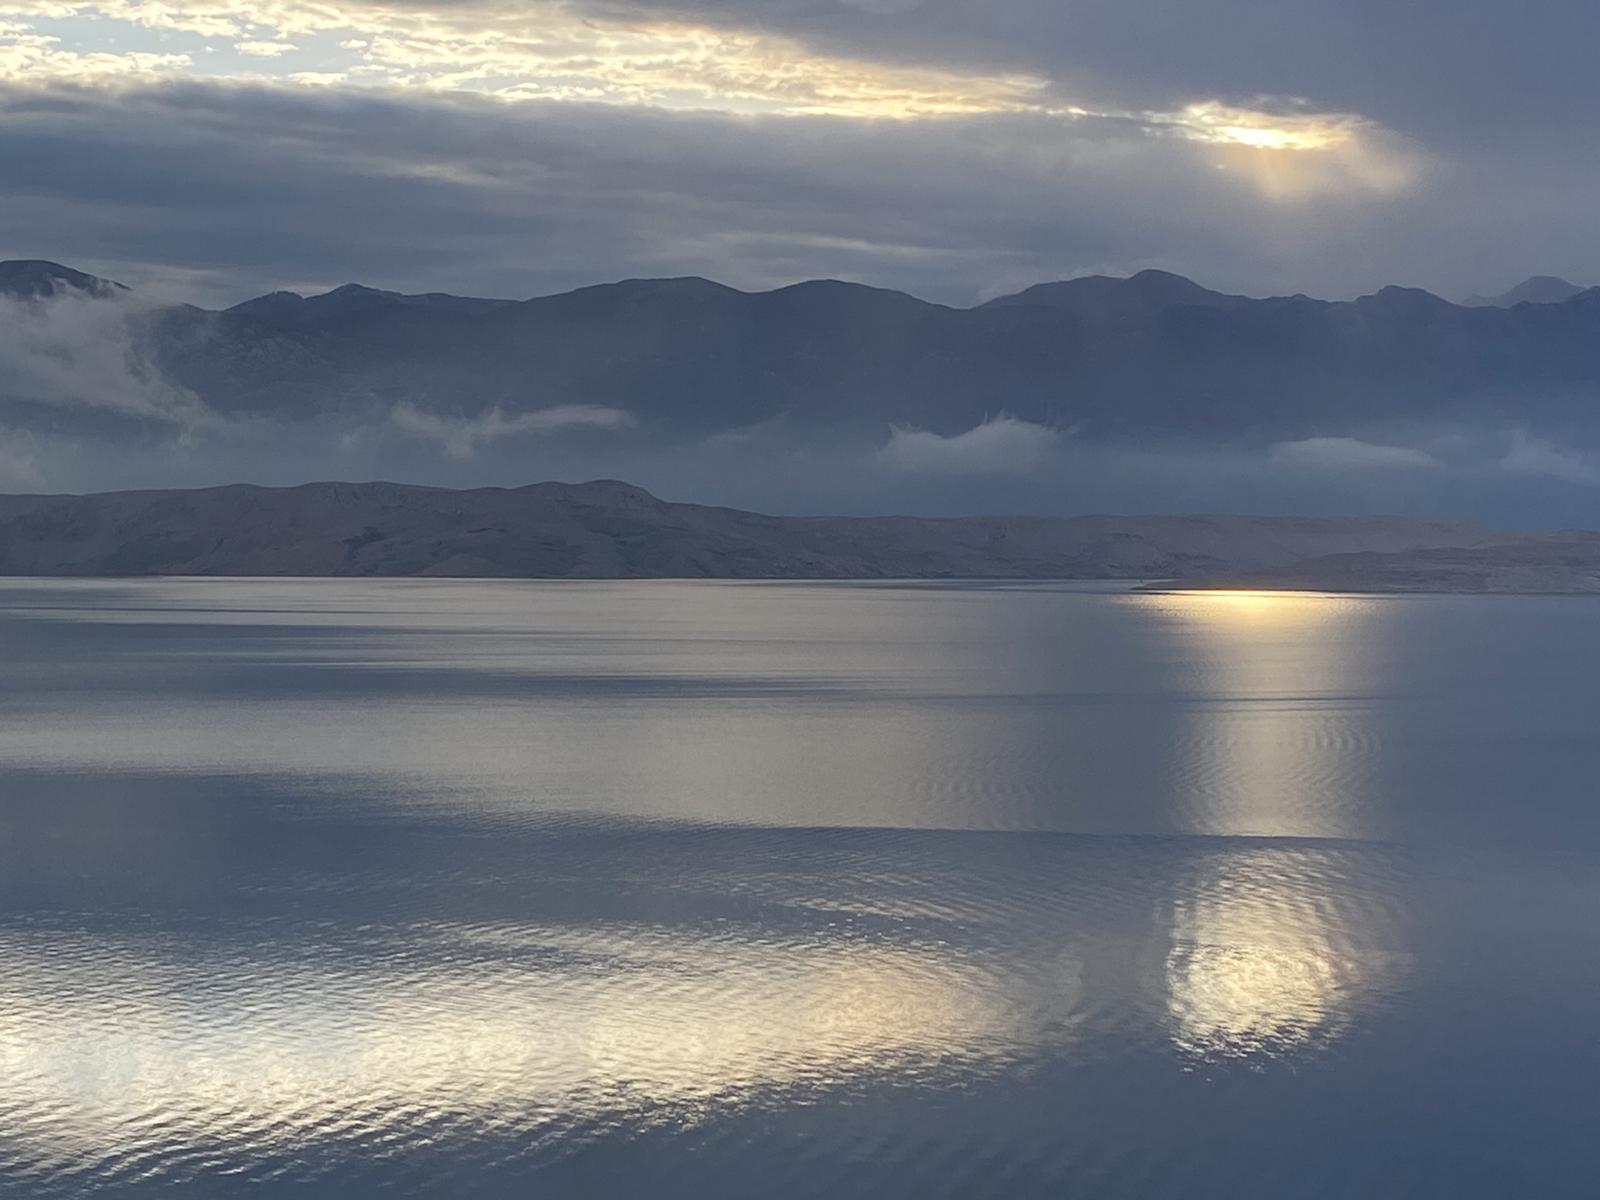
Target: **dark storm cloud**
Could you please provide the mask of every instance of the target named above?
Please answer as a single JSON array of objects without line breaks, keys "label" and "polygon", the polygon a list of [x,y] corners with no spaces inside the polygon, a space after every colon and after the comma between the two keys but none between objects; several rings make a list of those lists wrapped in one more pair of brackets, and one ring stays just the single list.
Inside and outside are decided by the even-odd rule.
[{"label": "dark storm cloud", "polygon": [[[702,273],[752,288],[821,275],[844,275],[958,303],[1043,278],[1162,265],[1229,289],[1349,295],[1395,281],[1457,294],[1499,290],[1535,271],[1600,282],[1591,213],[1600,175],[1591,146],[1600,103],[1590,60],[1600,37],[1600,6],[1570,2],[1302,0],[718,0],[573,0],[556,8],[568,71],[588,53],[584,21],[671,22],[790,40],[716,74],[720,54],[748,54],[732,42],[680,67],[712,112],[668,112],[639,103],[608,108],[548,97],[503,105],[416,87],[383,93],[311,88],[286,76],[275,89],[202,83],[54,90],[30,67],[4,94],[0,131],[0,255],[48,255],[211,301],[273,286],[363,281],[520,295],[632,274]],[[1009,72],[1037,78],[1020,112],[883,121],[854,116],[734,115],[753,71],[772,104],[803,98],[805,80],[782,79],[789,41],[803,73],[845,59],[865,67],[953,71],[980,94]],[[327,31],[371,13],[371,29],[395,32],[386,62],[404,62],[424,19],[449,26],[431,54],[511,53],[538,74],[540,11],[505,0],[344,2],[321,9]],[[1317,113],[1356,123],[1351,152],[1247,151],[1165,131],[1160,121],[1209,100],[1287,119]],[[589,78],[622,97],[635,74],[694,43],[665,35]],[[216,0],[193,0],[207,15],[266,22],[258,36],[287,35],[309,12],[286,0],[235,11]],[[449,64],[430,66],[427,89],[450,83]],[[1080,105],[1099,117],[1066,118],[1062,105]],[[645,89],[671,90],[677,66]]]},{"label": "dark storm cloud", "polygon": [[1084,103],[1162,109],[1201,98],[1305,97],[1321,108],[1358,112],[1440,147],[1499,147],[1506,138],[1575,150],[1574,136],[1587,140],[1600,111],[1600,89],[1593,84],[1595,46],[1600,45],[1600,7],[1581,0],[1534,0],[1516,5],[1494,0],[1156,0],[881,0],[585,0],[585,10],[617,16],[645,14],[791,34],[832,52],[981,69],[1024,69],[1042,74]]},{"label": "dark storm cloud", "polygon": [[[1157,265],[1241,290],[1357,291],[1388,278],[1453,286],[1515,274],[1526,244],[1489,239],[1469,281],[1437,267],[1452,238],[1488,231],[1481,196],[1459,196],[1460,177],[1399,196],[1331,185],[1288,200],[1267,195],[1247,173],[1218,169],[1217,148],[1112,119],[1016,114],[903,122],[665,112],[648,108],[190,83],[115,90],[65,87],[0,92],[1,254],[55,257],[211,302],[276,287],[333,285],[352,278],[387,287],[527,295],[628,275],[706,274],[749,288],[832,274],[900,288],[955,304],[1052,276]],[[1545,197],[1537,227],[1549,230],[1555,210],[1593,195],[1594,168],[1569,167],[1570,176]]]},{"label": "dark storm cloud", "polygon": [[[338,283],[352,277],[387,286],[527,294],[632,274],[706,273],[751,288],[829,273],[862,278],[961,303],[990,290],[1088,266],[1170,265],[1233,281],[1247,274],[1231,265],[1257,259],[1262,211],[1273,206],[1253,196],[1251,184],[1211,170],[1202,147],[1093,121],[1066,124],[1033,114],[898,124],[810,118],[751,118],[553,103],[522,104],[184,83],[112,93],[85,89],[11,93],[0,101],[0,157],[10,165],[0,217],[0,247],[76,260],[138,276],[215,272],[230,295],[278,285]],[[1280,237],[1295,242],[1311,207],[1281,211]],[[1181,207],[1162,201],[1181,188]]]}]

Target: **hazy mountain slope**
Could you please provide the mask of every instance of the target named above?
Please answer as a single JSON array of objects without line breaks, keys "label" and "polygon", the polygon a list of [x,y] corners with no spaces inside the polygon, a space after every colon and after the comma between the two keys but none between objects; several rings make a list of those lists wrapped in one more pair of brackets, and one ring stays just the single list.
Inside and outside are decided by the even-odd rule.
[{"label": "hazy mountain slope", "polygon": [[77,292],[96,297],[108,297],[128,290],[122,284],[94,276],[57,263],[41,260],[11,260],[0,262],[0,296],[22,299],[39,299],[70,292]]},{"label": "hazy mountain slope", "polygon": [[1035,518],[780,518],[728,509],[667,503],[626,484],[604,481],[580,485],[540,484],[523,488],[457,491],[396,485],[327,483],[280,489],[239,486],[191,491],[109,493],[89,496],[0,497],[0,575],[424,575],[507,577],[621,577],[840,578],[937,577],[1123,578],[1266,570],[1332,552],[1489,544],[1498,537],[1469,526],[1385,518],[1332,519],[1224,516]]},{"label": "hazy mountain slope", "polygon": [[[135,348],[163,379],[219,415],[360,421],[404,404],[449,420],[577,405],[624,410],[637,443],[692,439],[781,419],[794,438],[885,437],[891,425],[956,435],[999,413],[1070,431],[1080,442],[1190,440],[1263,443],[1400,425],[1600,433],[1600,290],[1582,291],[1560,302],[1469,308],[1414,289],[1391,287],[1347,303],[1293,296],[1259,300],[1213,292],[1179,276],[1146,271],[1130,279],[1090,278],[1042,285],[962,311],[894,292],[834,281],[815,281],[764,293],[746,293],[703,279],[631,280],[518,302],[438,295],[408,296],[350,284],[313,298],[278,292],[217,313],[180,305],[140,314]],[[14,292],[30,296],[69,277],[65,268],[23,263],[0,267]],[[29,398],[0,387],[8,405],[25,406]]]},{"label": "hazy mountain slope", "polygon": [[1299,297],[1259,300],[1219,295],[1175,276],[1144,274],[1129,280],[1092,279],[1044,286],[970,310],[954,310],[897,293],[829,281],[750,295],[703,280],[636,280],[513,304],[338,291],[319,298],[253,302],[217,316],[190,311],[167,317],[155,340],[170,375],[222,411],[310,413],[406,402],[451,415],[587,404],[628,410],[646,436],[691,436],[784,417],[797,431],[881,433],[891,423],[956,434],[1001,410],[1037,423],[1071,426],[1079,437],[1303,436],[1395,419],[1589,422],[1600,390],[1600,292],[1582,293],[1563,303],[1469,309],[1416,290],[1391,288],[1346,304]]},{"label": "hazy mountain slope", "polygon": [[1512,307],[1522,303],[1547,304],[1566,302],[1586,289],[1555,276],[1541,275],[1531,277],[1507,292],[1494,296],[1471,296],[1464,302],[1470,306]]}]

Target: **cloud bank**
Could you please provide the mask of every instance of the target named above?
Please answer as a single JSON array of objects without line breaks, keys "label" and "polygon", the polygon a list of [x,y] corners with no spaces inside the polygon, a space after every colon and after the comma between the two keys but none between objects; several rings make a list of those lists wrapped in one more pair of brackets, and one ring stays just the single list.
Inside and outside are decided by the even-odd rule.
[{"label": "cloud bank", "polygon": [[[243,8],[234,0],[0,0],[1,254],[54,256],[135,281],[251,277],[257,290],[358,279],[414,291],[444,286],[523,296],[599,279],[663,272],[712,274],[750,288],[838,274],[959,302],[1043,278],[1163,266],[1231,290],[1346,295],[1401,281],[1456,294],[1498,291],[1535,270],[1600,280],[1589,216],[1600,164],[1571,153],[1600,119],[1600,90],[1587,85],[1596,19],[1582,6],[1551,1],[1536,16],[1486,0],[1421,0],[1396,11],[1285,0],[1263,21],[1258,0],[1063,5],[1050,0],[858,0],[273,0]],[[230,187],[222,163],[252,187]]]},{"label": "cloud bank", "polygon": [[470,460],[479,447],[505,438],[550,434],[579,429],[620,430],[634,425],[631,414],[617,408],[589,405],[555,406],[507,416],[497,407],[471,417],[435,414],[408,402],[400,402],[393,407],[390,414],[395,426],[409,433],[438,442],[453,459]]},{"label": "cloud bank", "polygon": [[1270,451],[1270,458],[1283,467],[1320,472],[1358,472],[1400,469],[1407,470],[1436,468],[1442,464],[1431,455],[1415,448],[1370,442],[1348,437],[1316,437],[1275,444]]},{"label": "cloud bank", "polygon": [[1600,486],[1600,461],[1593,455],[1559,447],[1553,442],[1533,436],[1520,429],[1513,432],[1508,450],[1499,463],[1501,469],[1514,474],[1541,476],[1584,486]]},{"label": "cloud bank", "polygon": [[0,400],[65,410],[91,410],[158,422],[189,431],[215,420],[195,394],[169,381],[147,355],[137,325],[150,306],[132,297],[92,298],[70,293],[45,301],[0,299]]},{"label": "cloud bank", "polygon": [[882,462],[899,471],[939,475],[1030,475],[1045,466],[1056,449],[1060,436],[1056,430],[1002,414],[960,434],[949,436],[902,426],[892,426],[887,444],[878,452]]}]

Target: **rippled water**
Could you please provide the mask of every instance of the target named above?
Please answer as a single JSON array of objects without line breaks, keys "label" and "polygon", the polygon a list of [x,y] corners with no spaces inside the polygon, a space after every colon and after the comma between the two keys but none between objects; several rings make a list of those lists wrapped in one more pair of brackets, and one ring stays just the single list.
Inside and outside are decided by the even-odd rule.
[{"label": "rippled water", "polygon": [[1592,1197],[1599,1174],[1600,984],[1600,606],[1587,600],[1135,595],[1058,587],[268,581],[10,582],[0,598],[0,1196],[597,1197]]}]

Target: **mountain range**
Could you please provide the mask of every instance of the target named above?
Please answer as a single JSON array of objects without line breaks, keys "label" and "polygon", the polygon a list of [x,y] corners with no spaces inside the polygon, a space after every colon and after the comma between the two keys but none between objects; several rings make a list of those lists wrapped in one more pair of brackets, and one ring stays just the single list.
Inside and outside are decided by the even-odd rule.
[{"label": "mountain range", "polygon": [[[1565,432],[1593,427],[1600,397],[1600,290],[1540,279],[1479,304],[1454,304],[1422,290],[1392,286],[1348,302],[1299,295],[1259,299],[1217,292],[1177,275],[1151,270],[1123,279],[1096,276],[1039,285],[963,310],[897,292],[824,279],[752,294],[700,278],[627,280],[521,301],[435,294],[407,295],[350,284],[312,297],[278,291],[217,312],[183,304],[148,304],[137,309],[132,346],[140,366],[216,417],[338,421],[373,412],[419,414],[426,420],[477,420],[491,413],[501,429],[571,427],[575,436],[667,441],[777,425],[797,439],[840,436],[884,437],[897,426],[955,436],[1001,413],[1091,442],[1193,439],[1264,444],[1292,438],[1360,436],[1409,424],[1456,422]],[[0,263],[0,294],[30,302],[69,294],[107,302],[137,294],[57,263]],[[0,421],[68,420],[33,378],[0,375]],[[95,411],[97,422],[148,420],[142,409]]]}]

